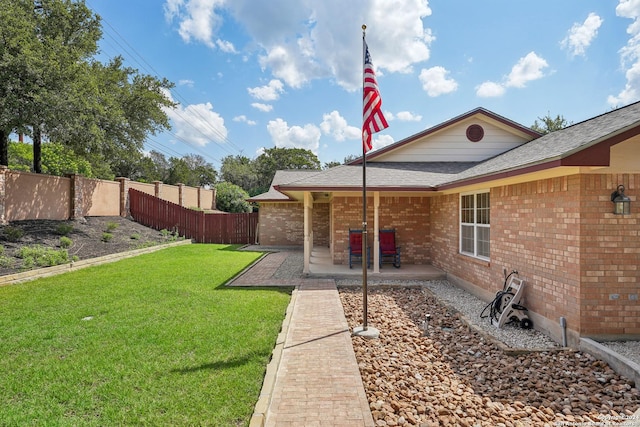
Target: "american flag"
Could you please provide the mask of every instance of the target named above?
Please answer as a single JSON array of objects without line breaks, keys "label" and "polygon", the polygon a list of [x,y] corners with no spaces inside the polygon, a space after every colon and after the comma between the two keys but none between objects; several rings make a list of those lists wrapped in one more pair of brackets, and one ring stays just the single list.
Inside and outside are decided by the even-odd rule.
[{"label": "american flag", "polygon": [[363,125],[362,132],[363,146],[364,154],[372,149],[372,134],[376,133],[388,127],[388,124],[381,110],[382,102],[377,83],[375,73],[366,42],[364,42],[365,54],[364,66],[363,99]]}]

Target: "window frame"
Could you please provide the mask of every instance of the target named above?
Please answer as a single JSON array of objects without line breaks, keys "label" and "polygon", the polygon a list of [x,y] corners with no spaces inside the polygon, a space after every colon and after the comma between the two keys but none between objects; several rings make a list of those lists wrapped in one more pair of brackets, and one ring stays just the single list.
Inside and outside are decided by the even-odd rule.
[{"label": "window frame", "polygon": [[[459,198],[459,254],[468,256],[485,261],[490,261],[491,246],[490,219],[491,216],[490,189],[484,189],[471,192],[460,193]],[[484,233],[487,232],[488,239],[482,239]],[[483,250],[482,244],[486,245],[486,250]],[[470,250],[470,242],[473,247],[473,251]],[[463,220],[472,220],[472,222],[464,222]],[[469,218],[470,213],[473,219]]]}]

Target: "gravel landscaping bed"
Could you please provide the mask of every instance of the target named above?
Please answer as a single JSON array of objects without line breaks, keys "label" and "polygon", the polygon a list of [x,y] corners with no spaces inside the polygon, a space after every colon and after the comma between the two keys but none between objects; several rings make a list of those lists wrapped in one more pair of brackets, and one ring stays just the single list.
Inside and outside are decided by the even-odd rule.
[{"label": "gravel landscaping bed", "polygon": [[[478,317],[485,304],[467,301],[469,295],[445,282],[423,282],[427,287],[370,286],[368,302],[368,323],[380,330],[380,338],[372,340],[354,336],[353,343],[371,409],[377,426],[433,426],[442,425],[477,426],[557,425],[561,423],[596,422],[605,423],[631,416],[640,406],[640,391],[628,380],[619,376],[606,364],[585,353],[561,349],[541,333],[506,327],[501,333],[491,326],[491,336],[470,327],[467,321]],[[362,290],[351,281],[338,281],[340,294],[350,328],[362,324]],[[494,337],[513,347],[547,349],[514,355],[503,352],[495,342]],[[426,314],[432,315],[426,337],[422,327]],[[464,296],[465,300],[453,302]]]}]

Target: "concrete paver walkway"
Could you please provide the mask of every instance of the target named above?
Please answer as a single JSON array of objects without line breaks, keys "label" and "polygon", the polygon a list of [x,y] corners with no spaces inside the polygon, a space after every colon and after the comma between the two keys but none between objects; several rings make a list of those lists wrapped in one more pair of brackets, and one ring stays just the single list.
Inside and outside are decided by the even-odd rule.
[{"label": "concrete paver walkway", "polygon": [[[328,426],[371,427],[375,425],[369,407],[351,341],[351,336],[334,279],[295,279],[296,285],[286,318],[264,381],[261,395],[251,422],[251,427]],[[282,253],[270,254],[233,281],[232,286],[246,286],[275,285],[272,275],[277,269],[277,264],[286,258]],[[287,280],[280,284],[290,286],[294,280]]]}]

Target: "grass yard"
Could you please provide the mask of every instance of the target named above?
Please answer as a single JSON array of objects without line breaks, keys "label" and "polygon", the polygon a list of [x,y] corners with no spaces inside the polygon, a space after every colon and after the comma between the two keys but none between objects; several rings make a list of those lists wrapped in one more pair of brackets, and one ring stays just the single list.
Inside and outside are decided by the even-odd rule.
[{"label": "grass yard", "polygon": [[248,424],[258,397],[267,365],[289,301],[291,290],[227,288],[220,286],[256,259],[260,253],[235,251],[224,245],[186,245],[57,276],[0,288],[0,425],[104,426],[119,425],[187,425],[242,426]]}]

